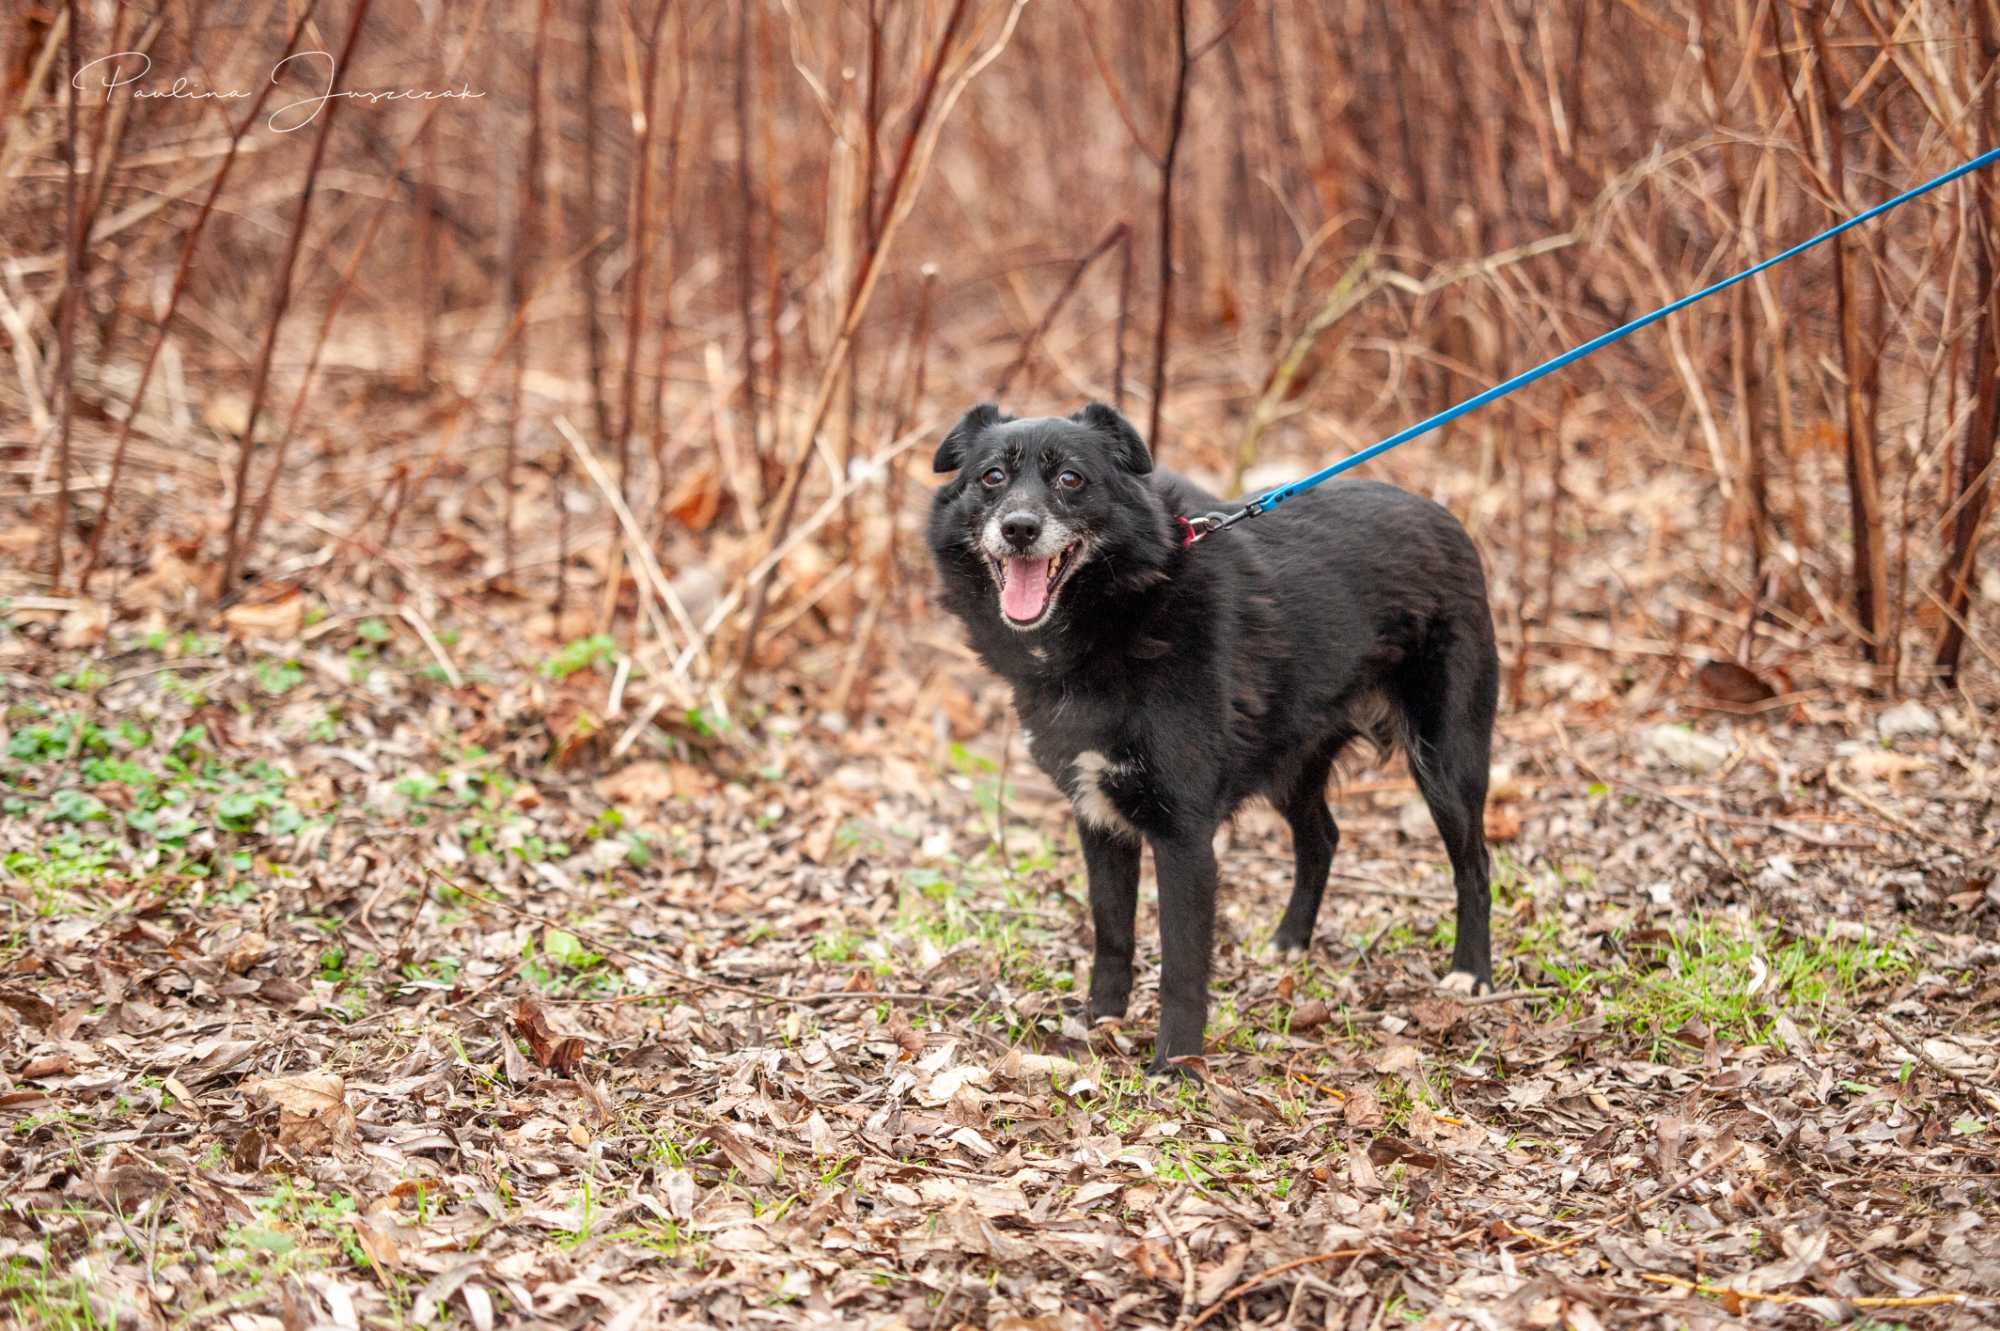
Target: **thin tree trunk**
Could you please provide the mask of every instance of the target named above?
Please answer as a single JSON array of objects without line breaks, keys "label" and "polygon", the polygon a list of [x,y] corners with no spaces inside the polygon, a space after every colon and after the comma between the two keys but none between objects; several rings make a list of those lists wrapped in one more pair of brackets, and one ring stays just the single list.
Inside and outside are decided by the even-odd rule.
[{"label": "thin tree trunk", "polygon": [[217,597],[229,596],[246,554],[240,541],[243,517],[249,500],[251,463],[257,423],[268,387],[277,337],[292,300],[294,274],[314,196],[318,174],[343,101],[338,95],[342,78],[348,69],[372,0],[357,0],[335,68],[331,97],[326,102],[275,282],[271,307],[266,319],[246,417],[238,445],[231,506],[227,522],[222,574]]},{"label": "thin tree trunk", "polygon": [[[595,101],[598,78],[598,0],[584,0],[582,17],[583,33],[583,87],[588,91],[583,101],[583,234],[595,237],[599,230],[599,196],[598,181],[599,147]],[[609,406],[603,389],[604,341],[599,311],[598,285],[591,257],[587,255],[577,268],[583,301],[591,399],[598,443],[610,436]]]},{"label": "thin tree trunk", "polygon": [[51,531],[52,585],[60,591],[64,572],[64,548],[70,513],[71,438],[73,421],[75,324],[83,292],[83,248],[80,224],[77,73],[79,66],[79,29],[83,18],[79,0],[70,0],[65,38],[66,83],[65,118],[65,282],[59,321],[60,362],[57,491]]},{"label": "thin tree trunk", "polygon": [[[1981,303],[1970,384],[1974,404],[1966,424],[1951,491],[1953,509],[1942,579],[1946,621],[1936,647],[1935,664],[1940,683],[1956,683],[1974,589],[1975,560],[1990,491],[1995,454],[1996,432],[2000,432],[2000,281],[1996,281],[1995,247],[2000,244],[2000,190],[1987,172],[1973,182],[1973,239],[1976,291]],[[1990,70],[2000,58],[2000,46],[1989,4],[1976,0],[1973,6],[1975,35],[1980,53],[1975,70]],[[2000,95],[1988,81],[1982,92],[1985,142],[1992,144],[2000,130]]]},{"label": "thin tree trunk", "polygon": [[1191,62],[1188,32],[1187,0],[1175,0],[1176,73],[1166,145],[1161,161],[1161,183],[1158,209],[1159,283],[1157,312],[1153,342],[1152,405],[1147,440],[1156,457],[1161,445],[1161,425],[1166,392],[1166,362],[1173,291],[1174,176],[1184,125]]},{"label": "thin tree trunk", "polygon": [[[622,368],[616,449],[620,495],[630,500],[631,441],[637,425],[637,375],[643,327],[652,224],[652,149],[657,100],[660,35],[669,0],[658,0],[645,36],[641,80],[633,111],[637,127],[634,138],[632,172],[632,200],[628,248],[633,256],[626,276],[627,295],[624,362]],[[627,20],[636,28],[638,15],[628,11]]]},{"label": "thin tree trunk", "polygon": [[737,284],[742,343],[744,399],[751,453],[756,470],[762,473],[763,439],[756,352],[755,295],[755,216],[751,146],[751,111],[753,59],[750,36],[750,0],[739,0],[736,37],[736,173],[739,233],[736,239]]},{"label": "thin tree trunk", "polygon": [[[1875,664],[1885,659],[1886,597],[1888,589],[1873,404],[1869,390],[1874,372],[1861,337],[1862,305],[1860,283],[1848,235],[1835,238],[1836,310],[1839,326],[1846,415],[1846,468],[1853,547],[1852,570],[1854,604],[1867,660]],[[1825,33],[1826,15],[1814,18],[1811,31],[1826,137],[1827,177],[1838,211],[1845,211],[1845,150],[1839,123],[1840,109]]]}]

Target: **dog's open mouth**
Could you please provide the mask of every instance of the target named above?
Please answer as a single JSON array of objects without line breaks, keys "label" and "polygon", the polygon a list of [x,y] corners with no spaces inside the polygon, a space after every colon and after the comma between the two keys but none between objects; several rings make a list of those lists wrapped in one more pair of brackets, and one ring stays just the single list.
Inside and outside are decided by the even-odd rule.
[{"label": "dog's open mouth", "polygon": [[998,585],[1003,615],[1017,627],[1030,627],[1040,622],[1048,612],[1063,579],[1075,566],[1082,541],[1075,541],[1054,556],[1046,558],[990,558]]}]

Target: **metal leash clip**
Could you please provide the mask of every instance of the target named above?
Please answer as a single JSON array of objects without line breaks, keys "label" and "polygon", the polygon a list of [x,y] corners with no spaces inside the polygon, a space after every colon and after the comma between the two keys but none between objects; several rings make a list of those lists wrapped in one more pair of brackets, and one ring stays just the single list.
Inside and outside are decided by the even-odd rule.
[{"label": "metal leash clip", "polygon": [[1191,517],[1175,515],[1175,520],[1182,530],[1182,548],[1190,547],[1200,540],[1251,515],[1246,508],[1231,515],[1216,511]]}]

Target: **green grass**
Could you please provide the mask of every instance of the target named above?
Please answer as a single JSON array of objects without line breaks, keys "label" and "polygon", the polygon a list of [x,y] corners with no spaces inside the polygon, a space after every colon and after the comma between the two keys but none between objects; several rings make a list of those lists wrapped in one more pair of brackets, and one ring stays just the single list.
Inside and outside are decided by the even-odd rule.
[{"label": "green grass", "polygon": [[538,936],[529,936],[522,948],[522,973],[546,992],[553,994],[585,994],[602,996],[617,992],[623,987],[622,977],[603,955],[591,950],[574,933],[545,925]]},{"label": "green grass", "polygon": [[1179,1120],[1205,1111],[1205,1092],[1197,1084],[1179,1079],[1160,1079],[1147,1076],[1139,1062],[1123,1061],[1116,1066],[1094,1059],[1083,1064],[1085,1076],[1097,1086],[1090,1106],[1093,1112],[1101,1114],[1107,1130],[1125,1137],[1159,1122]]},{"label": "green grass", "polygon": [[1243,1189],[1256,1196],[1281,1199],[1290,1191],[1290,1176],[1274,1178],[1268,1176],[1281,1165],[1246,1144],[1234,1141],[1216,1142],[1184,1133],[1158,1139],[1157,1177],[1166,1182],[1185,1182],[1196,1186],[1228,1190]]},{"label": "green grass", "polygon": [[1048,964],[1052,930],[1044,912],[1025,888],[1011,880],[995,882],[960,881],[931,870],[918,870],[907,875],[907,887],[889,929],[892,936],[927,941],[941,952],[971,941],[976,944],[979,955],[995,964],[1004,978],[1021,989],[1068,993],[1075,990],[1078,981],[1073,971]]},{"label": "green grass", "polygon": [[[312,1184],[281,1178],[268,1196],[254,1200],[252,1216],[227,1227],[204,1257],[231,1286],[231,1292],[201,1307],[185,1310],[186,1325],[206,1325],[214,1315],[267,1298],[272,1283],[286,1280],[299,1272],[343,1266],[366,1272],[372,1264],[355,1235],[353,1221],[357,1206],[355,1198],[340,1192],[319,1193]],[[16,1253],[0,1261],[0,1323],[72,1331],[100,1331],[120,1325],[114,1315],[102,1316],[90,1305],[88,1279],[53,1269],[48,1261]],[[152,1230],[163,1243],[162,1254],[177,1250],[185,1258],[187,1237],[177,1223],[169,1222]],[[405,1298],[402,1279],[393,1272],[379,1272],[392,1304],[400,1310]],[[144,1259],[145,1254],[107,1229],[106,1234],[122,1261]],[[103,1219],[100,1212],[64,1210],[58,1213],[93,1222]],[[96,1266],[103,1258],[93,1251],[90,1261]]]},{"label": "green grass", "polygon": [[689,1266],[698,1271],[705,1269],[707,1262],[707,1250],[704,1238],[675,1220],[669,1219],[649,1219],[637,1224],[602,1234],[600,1238],[606,1243],[632,1243],[676,1261],[685,1257]]},{"label": "green grass", "polygon": [[572,641],[545,660],[540,667],[540,673],[547,679],[561,681],[579,672],[613,660],[617,654],[616,642],[607,635],[600,634]]},{"label": "green grass", "polygon": [[253,670],[262,691],[267,695],[280,696],[287,693],[304,681],[304,671],[297,661],[279,658],[265,658],[254,663]]},{"label": "green grass", "polygon": [[1448,1068],[1436,1060],[1426,1059],[1419,1063],[1418,1068],[1407,1074],[1380,1077],[1377,1083],[1377,1095],[1383,1110],[1383,1131],[1397,1131],[1408,1123],[1416,1107],[1420,1106],[1434,1113],[1449,1113],[1450,1077]]},{"label": "green grass", "polygon": [[843,964],[852,960],[860,953],[862,940],[846,927],[816,936],[811,948],[811,954],[815,961],[827,964]]},{"label": "green grass", "polygon": [[117,1326],[115,1318],[99,1318],[87,1298],[89,1282],[83,1278],[51,1271],[47,1263],[18,1255],[0,1259],[0,1311],[11,1324],[39,1328],[45,1331],[100,1331]]},{"label": "green grass", "polygon": [[[236,1292],[188,1314],[196,1321],[232,1306],[247,1305],[264,1297],[267,1283],[284,1281],[302,1271],[321,1270],[343,1265],[362,1272],[376,1269],[355,1234],[356,1199],[342,1192],[319,1193],[311,1183],[282,1178],[267,1197],[254,1201],[254,1217],[225,1229],[214,1254],[215,1272],[232,1278]],[[400,1308],[405,1297],[402,1278],[392,1271],[377,1271],[393,1306]]]},{"label": "green grass", "polygon": [[1567,949],[1553,920],[1530,925],[1515,935],[1514,951],[1533,982],[1559,989],[1558,1009],[1582,1013],[1595,1001],[1613,1023],[1648,1041],[1652,1057],[1684,1043],[1680,1033],[1694,1025],[1707,1027],[1720,1042],[1779,1044],[1778,1019],[1788,1016],[1801,1030],[1817,1035],[1831,1031],[1862,990],[1909,973],[1914,962],[1907,937],[1791,935],[1769,920],[1696,917],[1667,929],[1617,929],[1609,936],[1623,957],[1584,961]]},{"label": "green grass", "polygon": [[[240,876],[257,867],[244,848],[248,841],[283,842],[307,829],[310,819],[287,798],[292,775],[266,761],[226,761],[201,725],[160,733],[129,721],[107,729],[75,713],[52,715],[43,707],[11,711],[35,718],[13,732],[0,763],[0,814],[45,828],[45,836],[34,849],[16,849],[0,861],[0,878],[28,884],[36,911],[89,911],[92,890],[107,882],[145,882],[168,887],[196,880]],[[191,853],[190,846],[203,832],[215,833],[216,850]],[[230,890],[245,894],[253,889],[246,882]]]}]

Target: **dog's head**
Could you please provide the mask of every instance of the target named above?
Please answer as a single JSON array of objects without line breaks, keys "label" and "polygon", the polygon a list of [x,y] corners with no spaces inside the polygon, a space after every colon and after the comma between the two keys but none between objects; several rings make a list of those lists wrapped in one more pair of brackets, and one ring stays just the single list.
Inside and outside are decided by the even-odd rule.
[{"label": "dog's head", "polygon": [[1146,552],[1126,565],[1152,568],[1157,550],[1167,548],[1164,511],[1144,478],[1152,471],[1151,453],[1130,422],[1110,406],[1093,402],[1069,417],[1014,419],[989,402],[972,409],[942,441],[933,460],[937,473],[958,473],[936,494],[931,527],[932,546],[948,573],[982,568],[991,583],[992,604],[1003,624],[1024,633],[1048,623],[1065,593],[1089,567],[1109,553]]}]

